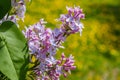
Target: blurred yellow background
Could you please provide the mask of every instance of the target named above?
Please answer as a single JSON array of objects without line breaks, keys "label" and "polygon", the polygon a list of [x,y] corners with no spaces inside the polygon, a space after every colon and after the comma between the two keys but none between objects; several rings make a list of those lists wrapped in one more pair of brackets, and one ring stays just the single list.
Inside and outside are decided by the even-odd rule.
[{"label": "blurred yellow background", "polygon": [[58,56],[63,52],[68,56],[70,55],[68,54],[73,54],[75,57],[75,64],[77,67],[77,69],[72,71],[72,74],[70,75],[66,78],[61,77],[61,80],[120,80],[120,0],[32,0],[32,2],[28,4],[27,5],[27,10],[25,20],[25,22],[19,22],[21,25],[20,29],[24,29],[24,26],[32,25],[40,20],[40,18],[43,18],[48,22],[46,26],[47,27],[54,29],[54,28],[59,27],[57,22],[54,20],[57,18],[59,18],[60,14],[62,14],[67,13],[66,6],[79,6],[84,9],[83,10],[86,16],[85,20],[81,20],[84,24],[85,29],[84,27],[82,35],[81,37],[79,34],[77,34],[69,36],[63,45],[65,46],[65,49],[59,49],[57,56]]}]

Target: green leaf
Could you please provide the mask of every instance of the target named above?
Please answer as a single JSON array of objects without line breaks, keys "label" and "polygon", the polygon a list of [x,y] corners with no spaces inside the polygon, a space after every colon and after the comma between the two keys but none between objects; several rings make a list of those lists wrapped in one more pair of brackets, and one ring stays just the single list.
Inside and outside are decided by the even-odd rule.
[{"label": "green leaf", "polygon": [[26,67],[28,63],[28,48],[26,42],[26,40],[21,32],[14,23],[10,21],[5,21],[7,22],[2,23],[0,27],[0,71],[5,75],[11,80],[25,80],[26,73],[27,71],[27,67]]},{"label": "green leaf", "polygon": [[8,12],[11,8],[11,0],[0,0],[0,19],[2,19]]}]

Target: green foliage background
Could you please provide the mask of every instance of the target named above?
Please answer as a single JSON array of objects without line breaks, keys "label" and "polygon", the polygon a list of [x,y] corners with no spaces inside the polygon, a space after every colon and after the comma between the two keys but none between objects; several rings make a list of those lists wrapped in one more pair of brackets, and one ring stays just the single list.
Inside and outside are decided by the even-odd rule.
[{"label": "green foliage background", "polygon": [[86,17],[85,20],[82,20],[83,24],[84,22],[84,27],[82,36],[79,36],[79,34],[73,35],[69,37],[68,38],[65,43],[65,45],[64,43],[65,49],[60,49],[57,55],[58,56],[59,56],[61,52],[65,52],[66,55],[72,54],[75,56],[75,60],[76,60],[75,64],[77,67],[77,69],[73,71],[72,70],[72,75],[68,76],[68,78],[60,80],[120,80],[120,21],[120,0],[32,0],[32,2],[31,4],[27,4],[27,11],[25,20],[25,24],[21,21],[19,22],[21,25],[20,29],[24,29],[24,26],[27,25],[31,24],[31,25],[38,21],[39,21],[40,18],[44,18],[47,22],[48,21],[47,27],[52,28],[52,29],[59,26],[55,24],[59,24],[54,20],[57,18],[59,18],[59,15],[67,12],[65,8],[67,6],[75,6],[73,5],[79,6],[82,8],[85,13]]}]

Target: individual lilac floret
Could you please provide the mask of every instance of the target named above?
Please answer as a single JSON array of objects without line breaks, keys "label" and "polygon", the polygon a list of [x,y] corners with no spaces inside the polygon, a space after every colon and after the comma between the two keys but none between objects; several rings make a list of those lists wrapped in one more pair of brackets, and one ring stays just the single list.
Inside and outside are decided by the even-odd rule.
[{"label": "individual lilac floret", "polygon": [[79,8],[81,7],[77,7],[71,8],[73,7],[67,7],[68,14],[62,14],[58,20],[60,20],[62,22],[62,26],[61,27],[66,30],[64,31],[67,31],[67,34],[76,33],[76,32],[80,32],[80,34],[81,34],[83,27],[83,25],[80,21],[80,20],[85,18],[85,14],[84,16],[82,9]]}]

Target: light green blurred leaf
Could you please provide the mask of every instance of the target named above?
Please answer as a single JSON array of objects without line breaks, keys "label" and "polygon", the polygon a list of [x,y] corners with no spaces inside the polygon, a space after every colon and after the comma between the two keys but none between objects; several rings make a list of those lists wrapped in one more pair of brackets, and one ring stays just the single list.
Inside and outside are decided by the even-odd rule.
[{"label": "light green blurred leaf", "polygon": [[2,23],[0,27],[0,71],[6,76],[10,79],[13,80],[25,80],[25,76],[26,76],[27,69],[26,65],[28,64],[28,59],[27,48],[26,41],[22,33],[21,32],[14,23],[10,21],[5,21],[7,22]]}]

